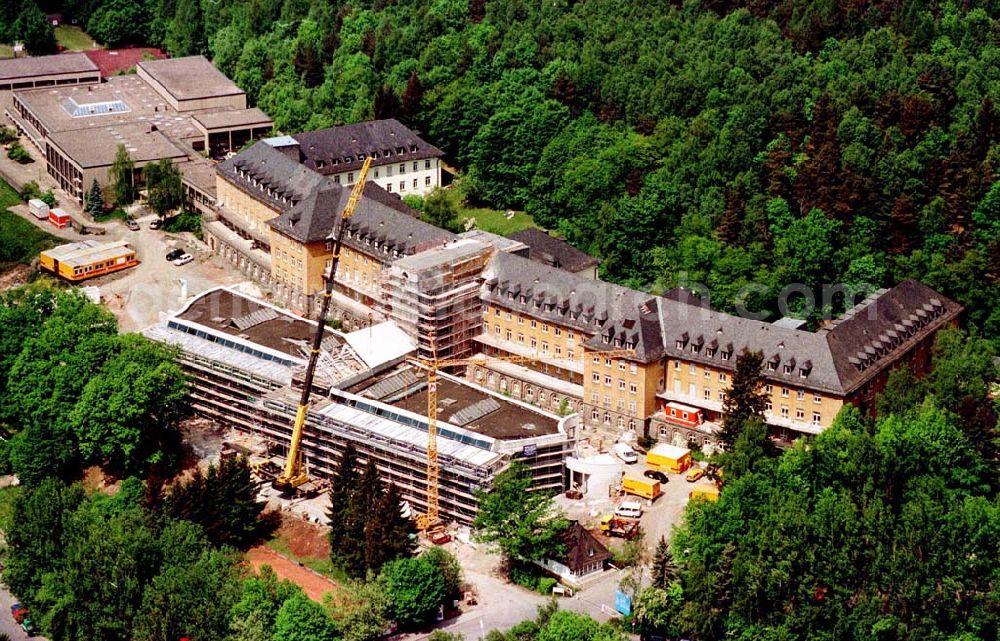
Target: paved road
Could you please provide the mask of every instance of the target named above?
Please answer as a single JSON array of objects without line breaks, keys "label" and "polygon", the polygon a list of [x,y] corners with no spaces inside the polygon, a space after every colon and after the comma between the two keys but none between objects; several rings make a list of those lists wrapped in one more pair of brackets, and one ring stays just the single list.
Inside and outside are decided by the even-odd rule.
[{"label": "paved road", "polygon": [[33,637],[29,637],[14,620],[10,613],[10,606],[17,601],[6,588],[6,586],[0,585],[0,632],[6,633],[14,641],[24,641],[30,638],[36,641],[45,641],[45,638],[40,636]]}]

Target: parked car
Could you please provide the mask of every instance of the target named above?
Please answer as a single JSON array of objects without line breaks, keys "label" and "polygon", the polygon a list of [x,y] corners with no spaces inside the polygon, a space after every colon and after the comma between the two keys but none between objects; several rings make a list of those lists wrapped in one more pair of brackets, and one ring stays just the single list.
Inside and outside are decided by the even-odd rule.
[{"label": "parked car", "polygon": [[632,448],[632,447],[625,443],[616,443],[612,449],[613,453],[621,460],[627,464],[633,464],[638,461],[638,457],[636,453]]},{"label": "parked car", "polygon": [[628,519],[639,519],[642,515],[642,507],[640,503],[636,501],[625,501],[616,508],[614,514],[616,516]]},{"label": "parked car", "polygon": [[187,252],[181,249],[175,249],[166,254],[166,261],[171,262],[179,258]]},{"label": "parked car", "polygon": [[139,224],[133,219],[128,219],[126,223],[127,227],[130,231],[138,231],[140,228]]},{"label": "parked car", "polygon": [[668,478],[666,474],[662,472],[655,470],[650,470],[648,469],[643,472],[643,475],[647,478],[658,481],[661,483],[668,483]]},{"label": "parked car", "polygon": [[172,261],[174,265],[178,266],[182,266],[188,264],[194,260],[193,256],[187,253],[182,253],[181,255]]},{"label": "parked car", "polygon": [[694,467],[688,471],[685,480],[692,483],[699,480],[705,476],[705,471],[699,467]]},{"label": "parked car", "polygon": [[161,225],[161,222],[159,218],[157,218],[152,221],[151,221],[149,225],[149,229],[154,230],[159,229]]}]

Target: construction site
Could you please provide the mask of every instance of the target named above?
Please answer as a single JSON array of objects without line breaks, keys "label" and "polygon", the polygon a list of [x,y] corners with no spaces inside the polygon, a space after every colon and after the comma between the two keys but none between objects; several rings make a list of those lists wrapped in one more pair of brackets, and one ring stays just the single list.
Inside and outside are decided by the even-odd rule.
[{"label": "construction site", "polygon": [[[315,323],[230,288],[215,288],[188,302],[179,312],[164,315],[159,323],[143,332],[148,338],[178,347],[182,365],[192,377],[190,395],[193,411],[228,429],[225,438],[230,450],[247,455],[262,481],[274,480],[286,465]],[[301,462],[310,480],[297,489],[305,496],[322,492],[346,445],[353,444],[363,462],[373,456],[384,478],[397,484],[412,509],[423,514],[428,510],[429,368],[426,362],[415,358],[416,349],[410,338],[391,321],[349,333],[326,330],[311,386],[312,396],[301,439]],[[565,489],[565,458],[574,448],[578,416],[563,417],[475,386],[455,375],[434,371],[438,511],[441,519],[469,525],[476,515],[476,490],[490,487],[495,476],[514,460],[520,460],[532,471],[535,487],[557,492]]]}]

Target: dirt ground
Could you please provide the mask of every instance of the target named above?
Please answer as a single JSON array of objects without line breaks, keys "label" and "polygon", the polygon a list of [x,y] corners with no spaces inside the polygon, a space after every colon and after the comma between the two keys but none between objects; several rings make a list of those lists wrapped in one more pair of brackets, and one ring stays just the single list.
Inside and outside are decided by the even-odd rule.
[{"label": "dirt ground", "polygon": [[27,283],[32,272],[32,267],[25,265],[16,265],[7,270],[0,272],[0,291],[20,286]]},{"label": "dirt ground", "polygon": [[277,538],[287,545],[292,554],[301,558],[327,559],[330,555],[331,551],[325,530],[315,525],[288,515],[284,515],[280,526],[276,534]]},{"label": "dirt ground", "polygon": [[286,579],[300,586],[309,598],[322,603],[325,593],[335,593],[340,589],[338,584],[290,560],[264,545],[253,547],[246,555],[252,567],[258,571],[262,565],[269,565],[279,578]]}]

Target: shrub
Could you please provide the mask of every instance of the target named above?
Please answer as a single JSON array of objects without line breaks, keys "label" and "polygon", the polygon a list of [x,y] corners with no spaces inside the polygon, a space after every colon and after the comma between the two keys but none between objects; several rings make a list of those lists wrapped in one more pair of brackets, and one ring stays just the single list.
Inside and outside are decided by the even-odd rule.
[{"label": "shrub", "polygon": [[557,583],[556,579],[549,577],[539,577],[537,585],[537,591],[543,595],[547,595],[550,594],[553,588]]},{"label": "shrub", "polygon": [[[16,132],[12,129],[4,126],[0,126],[0,144],[7,144],[17,139]],[[2,641],[2,637],[0,637],[0,641]]]},{"label": "shrub", "polygon": [[173,233],[187,232],[191,232],[201,239],[201,217],[197,212],[185,211],[178,215],[164,220],[162,227],[165,231]]},{"label": "shrub", "polygon": [[35,161],[31,156],[23,147],[19,142],[14,142],[10,147],[7,154],[8,158],[22,164],[27,164]]},{"label": "shrub", "polygon": [[24,184],[21,190],[20,195],[21,199],[25,201],[40,198],[42,194],[38,183],[34,181],[29,181]]}]

